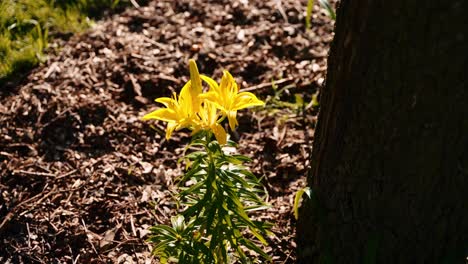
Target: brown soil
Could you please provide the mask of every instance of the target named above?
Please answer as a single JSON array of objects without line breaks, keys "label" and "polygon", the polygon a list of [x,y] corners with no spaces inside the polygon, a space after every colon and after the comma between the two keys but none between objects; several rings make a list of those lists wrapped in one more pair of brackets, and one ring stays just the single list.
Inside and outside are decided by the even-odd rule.
[{"label": "brown soil", "polygon": [[[195,57],[202,73],[220,78],[222,69],[229,70],[244,90],[252,91],[268,103],[267,108],[244,111],[239,115],[239,128],[231,137],[239,141],[239,152],[252,158],[254,162],[247,164],[264,182],[269,192],[268,201],[273,207],[259,217],[274,223],[274,236],[269,238],[268,250],[275,263],[293,263],[295,259],[295,221],[291,211],[295,191],[304,186],[316,112],[309,102],[323,81],[329,42],[332,38],[333,22],[316,6],[311,30],[305,31],[304,24],[305,0],[263,1],[259,0],[211,1],[203,4],[201,0],[159,1],[153,0],[145,7],[130,9],[99,23],[88,32],[57,43],[61,48],[42,66],[30,73],[22,85],[0,87],[0,263],[157,263],[157,259],[150,254],[151,245],[146,242],[149,227],[157,223],[166,223],[176,212],[171,192],[174,178],[182,173],[183,167],[177,161],[189,139],[188,132],[176,132],[170,141],[164,140],[164,123],[140,121],[139,117],[160,106],[152,100],[179,90],[188,77],[187,60]],[[297,93],[306,103],[293,105],[277,102],[294,102]],[[275,95],[272,83],[283,92]]]}]

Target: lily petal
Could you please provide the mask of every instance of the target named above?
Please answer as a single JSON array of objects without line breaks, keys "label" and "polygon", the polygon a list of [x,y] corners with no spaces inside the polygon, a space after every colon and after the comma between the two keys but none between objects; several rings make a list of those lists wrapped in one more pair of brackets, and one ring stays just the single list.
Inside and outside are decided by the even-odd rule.
[{"label": "lily petal", "polygon": [[218,93],[214,91],[210,91],[199,95],[199,97],[200,99],[210,101],[208,102],[213,103],[221,106],[222,108],[220,97]]},{"label": "lily petal", "polygon": [[[155,100],[155,101],[164,105],[167,107],[175,102],[176,101],[172,98],[166,97],[161,97],[156,99]],[[175,97],[175,92],[174,94],[174,99]]]},{"label": "lily petal", "polygon": [[176,124],[178,123],[172,122],[168,122],[166,130],[166,139],[169,140],[171,136],[171,135],[178,125]]},{"label": "lily petal", "polygon": [[200,75],[200,78],[208,84],[210,88],[210,92],[211,91],[219,92],[219,87],[216,81],[209,77],[204,75]]},{"label": "lily petal", "polygon": [[237,111],[227,111],[226,114],[228,118],[230,128],[232,129],[230,130],[235,130],[235,128],[238,124],[238,122],[236,118]]},{"label": "lily petal", "polygon": [[142,120],[156,119],[168,122],[173,122],[177,120],[177,115],[174,110],[167,108],[160,108],[162,109],[158,109],[142,117]]},{"label": "lily petal", "polygon": [[219,124],[216,124],[211,127],[211,128],[215,136],[215,137],[220,144],[223,145],[227,143],[227,134],[223,127]]},{"label": "lily petal", "polygon": [[194,96],[198,96],[198,94],[202,93],[202,87],[201,80],[197,65],[195,61],[196,60],[190,59],[189,62],[190,78],[192,86],[192,95]]},{"label": "lily petal", "polygon": [[236,97],[235,103],[234,104],[232,108],[237,110],[253,106],[257,106],[264,105],[264,102],[258,99],[253,93],[247,92],[240,92]]}]

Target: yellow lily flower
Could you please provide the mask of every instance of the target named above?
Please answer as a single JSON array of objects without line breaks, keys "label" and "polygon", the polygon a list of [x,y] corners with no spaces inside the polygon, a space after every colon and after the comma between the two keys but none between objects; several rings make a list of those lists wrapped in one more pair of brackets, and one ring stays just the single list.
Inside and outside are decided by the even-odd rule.
[{"label": "yellow lily flower", "polygon": [[[219,84],[208,76],[200,75],[195,60],[189,59],[190,79],[181,90],[179,95],[173,94],[172,98],[166,97],[162,97],[155,100],[155,101],[163,104],[166,108],[158,109],[144,116],[142,120],[155,119],[167,122],[166,138],[169,139],[173,131],[184,128],[190,128],[196,132],[200,130],[211,130],[220,144],[226,144],[227,140],[227,134],[225,130],[219,123],[224,117],[228,117],[229,125],[233,131],[238,124],[236,117],[237,110],[252,106],[260,105],[264,105],[264,102],[258,99],[254,94],[247,92],[240,92],[236,82],[228,71],[224,71],[220,84]],[[202,85],[202,81],[206,82],[210,88],[208,92],[203,93]]]},{"label": "yellow lily flower", "polygon": [[155,101],[163,104],[166,108],[158,109],[146,115],[142,118],[143,120],[154,119],[160,120],[168,122],[166,132],[166,138],[169,139],[173,131],[184,128],[188,128],[194,125],[197,117],[197,112],[199,111],[201,103],[199,96],[202,92],[202,87],[200,75],[196,63],[192,58],[189,61],[190,79],[181,90],[179,97],[174,93],[172,98],[166,97],[157,98]]},{"label": "yellow lily flower", "polygon": [[219,117],[216,106],[212,103],[205,101],[202,106],[198,114],[199,118],[197,126],[195,128],[193,134],[201,130],[211,130],[215,136],[218,142],[223,145],[227,143],[227,134],[223,127],[218,123],[218,117]]},{"label": "yellow lily flower", "polygon": [[194,124],[194,119],[196,116],[196,112],[194,111],[193,98],[190,92],[191,87],[190,82],[187,82],[182,89],[179,96],[174,93],[172,98],[166,97],[157,98],[155,101],[161,103],[167,107],[165,108],[161,108],[154,111],[142,117],[143,120],[155,119],[164,121],[168,122],[166,132],[166,139],[169,139],[173,131],[178,129],[190,127]]},{"label": "yellow lily flower", "polygon": [[202,93],[202,85],[200,76],[196,62],[192,59],[189,60],[190,81],[187,83],[190,83],[190,89],[186,91],[190,94],[192,101],[193,112],[198,112],[199,109],[201,104],[200,100],[198,96]]},{"label": "yellow lily flower", "polygon": [[228,117],[229,124],[231,129],[234,130],[238,123],[236,118],[237,110],[253,106],[264,105],[264,102],[258,99],[253,93],[247,92],[240,92],[237,84],[231,74],[227,70],[223,71],[223,75],[219,86],[211,78],[204,76],[199,77],[209,84],[210,88],[208,92],[199,95],[200,98],[212,103]]}]

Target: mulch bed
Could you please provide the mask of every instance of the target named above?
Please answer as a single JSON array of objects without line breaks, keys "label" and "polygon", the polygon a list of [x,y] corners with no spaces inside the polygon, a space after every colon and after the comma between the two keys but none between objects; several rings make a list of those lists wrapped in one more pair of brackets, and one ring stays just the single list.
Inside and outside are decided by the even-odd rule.
[{"label": "mulch bed", "polygon": [[[146,242],[149,227],[157,223],[166,223],[177,212],[172,196],[174,179],[183,172],[183,164],[177,163],[190,135],[185,131],[178,131],[169,142],[164,139],[164,122],[140,122],[140,117],[160,106],[152,100],[179,90],[188,78],[188,58],[196,58],[201,73],[220,79],[222,69],[229,70],[244,90],[252,91],[268,103],[266,108],[239,112],[239,128],[231,137],[239,142],[239,152],[254,159],[248,165],[258,177],[262,177],[269,194],[267,198],[272,208],[258,216],[275,224],[267,249],[275,263],[295,263],[295,222],[292,212],[294,193],[304,186],[317,109],[309,103],[324,79],[328,46],[332,38],[333,22],[316,6],[311,30],[306,31],[304,25],[306,1],[288,0],[277,1],[247,0],[204,2],[200,0],[156,1],[138,9],[132,8],[101,22],[87,32],[56,43],[60,48],[54,50],[46,63],[29,74],[24,84],[0,90],[0,263],[157,263],[157,258],[151,256],[151,245]],[[295,97],[303,97],[304,104],[294,103]]]}]

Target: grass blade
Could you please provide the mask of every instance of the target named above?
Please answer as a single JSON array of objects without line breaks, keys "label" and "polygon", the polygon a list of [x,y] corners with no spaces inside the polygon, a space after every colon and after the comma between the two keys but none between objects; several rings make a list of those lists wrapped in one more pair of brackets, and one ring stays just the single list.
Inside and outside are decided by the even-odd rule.
[{"label": "grass blade", "polygon": [[306,29],[309,29],[311,25],[311,18],[313,9],[314,1],[315,0],[308,0],[307,8],[306,13],[306,22],[305,20],[306,25]]}]

